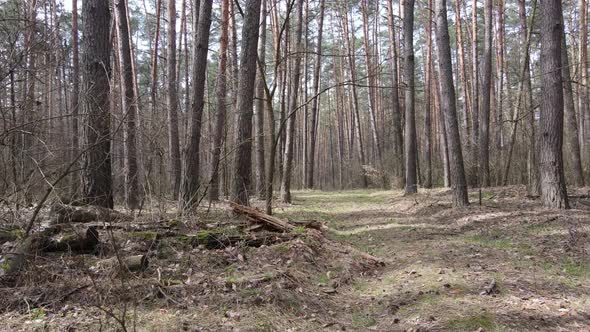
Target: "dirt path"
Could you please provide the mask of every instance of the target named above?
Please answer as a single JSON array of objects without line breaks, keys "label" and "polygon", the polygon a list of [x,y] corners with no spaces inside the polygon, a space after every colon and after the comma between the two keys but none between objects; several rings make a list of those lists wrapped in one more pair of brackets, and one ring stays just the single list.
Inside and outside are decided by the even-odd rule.
[{"label": "dirt path", "polygon": [[[522,199],[524,192],[518,188],[485,190],[482,194],[483,205],[461,210],[450,209],[448,191],[434,190],[403,198],[399,192],[356,191],[338,192],[297,192],[294,204],[281,210],[278,215],[287,218],[303,218],[324,220],[330,228],[330,236],[383,259],[387,264],[383,269],[356,279],[351,285],[340,287],[327,316],[320,319],[328,329],[395,331],[417,330],[422,331],[515,331],[533,330],[556,331],[590,331],[590,218],[587,199],[573,199],[574,210],[562,213],[539,209],[538,201]],[[472,193],[471,201],[476,201],[476,194]]]}]

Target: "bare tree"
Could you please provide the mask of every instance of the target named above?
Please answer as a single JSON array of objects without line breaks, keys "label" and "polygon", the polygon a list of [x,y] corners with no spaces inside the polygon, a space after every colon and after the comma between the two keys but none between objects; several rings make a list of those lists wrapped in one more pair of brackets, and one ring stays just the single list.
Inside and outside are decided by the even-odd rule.
[{"label": "bare tree", "polygon": [[234,175],[231,196],[232,201],[241,204],[249,204],[250,179],[251,175],[252,130],[253,104],[255,88],[257,61],[257,51],[259,35],[259,28],[261,0],[248,0],[245,5],[245,9],[244,22],[242,34],[242,53],[240,58],[238,92],[236,114],[237,112],[237,130],[235,146]]},{"label": "bare tree", "polygon": [[135,72],[132,57],[127,5],[126,0],[118,0],[116,7],[116,12],[117,30],[120,65],[120,79],[122,86],[122,106],[124,113],[126,125],[125,130],[125,201],[128,208],[135,209],[139,207],[140,202],[138,165],[136,139],[136,121],[138,114],[138,102],[135,89]]},{"label": "bare tree", "polygon": [[396,157],[396,164],[398,165],[395,170],[397,181],[397,186],[401,188],[405,186],[405,170],[403,158],[404,153],[403,142],[403,136],[400,105],[399,102],[399,92],[398,67],[397,62],[398,56],[396,44],[395,26],[393,8],[393,0],[387,0],[389,42],[390,46],[390,59],[392,74],[392,98],[391,102],[392,106],[393,132],[393,138],[394,154]]},{"label": "bare tree", "polygon": [[219,58],[220,56],[216,91],[217,107],[216,122],[213,143],[211,176],[209,192],[209,201],[215,201],[219,200],[219,169],[221,152],[223,143],[227,109],[227,72],[228,50],[229,20],[229,0],[222,0],[221,6],[222,14]]},{"label": "bare tree", "polygon": [[168,0],[168,24],[167,47],[167,92],[168,114],[169,136],[169,147],[171,174],[172,196],[176,199],[180,190],[181,170],[181,164],[180,147],[178,121],[178,97],[176,77],[176,11],[175,0]]},{"label": "bare tree", "polygon": [[319,94],[320,86],[320,76],[322,56],[322,43],[324,20],[325,4],[325,0],[320,0],[319,4],[318,33],[314,72],[313,79],[313,88],[314,98],[312,102],[311,120],[310,131],[309,155],[306,160],[308,164],[306,168],[307,172],[305,182],[305,188],[314,188],[314,173],[316,149],[317,133],[317,128],[316,130],[318,113],[320,102]]},{"label": "bare tree", "polygon": [[94,0],[86,0],[83,4],[83,15],[84,19],[83,32],[83,47],[84,81],[85,87],[84,96],[85,112],[87,113],[86,144],[85,162],[84,166],[85,174],[84,184],[86,201],[91,204],[109,208],[113,208],[114,204],[113,199],[111,155],[110,112],[110,87],[109,80],[111,72],[110,56],[111,52],[110,26],[111,20],[111,14],[108,1]]},{"label": "bare tree", "polygon": [[[287,133],[285,150],[284,155],[284,162],[282,172],[280,193],[282,202],[291,203],[291,179],[293,160],[293,155],[295,136],[295,124],[300,79],[301,71],[301,55],[297,55],[294,60],[291,83],[292,87],[290,98],[289,112],[287,122]],[[303,4],[304,0],[297,0],[297,19],[295,51],[299,51],[303,49],[302,41],[303,21]]]},{"label": "bare tree", "polygon": [[404,72],[404,77],[406,85],[405,96],[405,154],[406,176],[406,181],[405,194],[417,193],[417,145],[415,115],[415,110],[414,61],[413,39],[414,27],[414,0],[405,0],[403,4],[404,8],[404,24],[403,26],[405,51],[404,58],[405,65]]},{"label": "bare tree", "polygon": [[541,200],[546,208],[569,209],[563,166],[562,146],[563,138],[563,110],[564,106],[562,74],[560,69],[562,64],[561,57],[562,37],[563,33],[561,0],[544,0],[540,2],[541,22],[541,70],[543,74],[541,78],[542,89],[540,123],[540,168]]},{"label": "bare tree", "polygon": [[199,12],[199,16],[197,20],[192,20],[198,22],[198,26],[193,26],[192,75],[192,96],[191,115],[190,132],[184,162],[184,174],[180,200],[181,208],[186,209],[191,208],[197,200],[200,185],[199,181],[201,125],[204,106],[204,100],[206,77],[207,59],[211,20],[212,1],[201,1]]},{"label": "bare tree", "polygon": [[492,0],[485,0],[484,5],[484,46],[482,92],[481,90],[482,100],[479,125],[480,123],[479,148],[479,183],[483,186],[490,186],[489,153],[489,140],[490,120],[492,81]]},{"label": "bare tree", "polygon": [[[255,103],[254,115],[255,129],[256,165],[256,169],[255,173],[256,179],[256,190],[258,198],[264,198],[266,186],[265,181],[265,157],[264,122],[265,92],[264,87],[265,83],[261,75],[258,76],[256,89],[257,99]],[[258,54],[260,61],[259,65],[261,71],[266,70],[265,62],[266,56],[266,30],[267,8],[267,0],[262,0],[262,4],[260,42]]]},{"label": "bare tree", "polygon": [[448,30],[447,9],[446,0],[437,0],[436,5],[436,37],[439,65],[441,97],[440,104],[444,117],[444,121],[448,143],[451,184],[453,191],[453,206],[458,207],[469,205],[460,138],[456,110],[456,99],[453,78],[449,34]]}]

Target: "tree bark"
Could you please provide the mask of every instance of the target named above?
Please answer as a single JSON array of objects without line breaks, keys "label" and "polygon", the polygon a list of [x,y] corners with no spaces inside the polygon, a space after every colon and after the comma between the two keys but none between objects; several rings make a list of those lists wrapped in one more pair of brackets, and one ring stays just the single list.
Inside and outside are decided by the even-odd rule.
[{"label": "tree bark", "polygon": [[485,0],[484,7],[484,46],[482,92],[482,106],[480,114],[479,157],[479,177],[480,185],[486,187],[490,186],[489,151],[489,139],[492,87],[492,28],[492,0]]},{"label": "tree bark", "polygon": [[453,78],[449,35],[448,28],[446,0],[437,0],[436,12],[437,14],[436,23],[436,38],[439,57],[440,79],[441,96],[440,105],[443,111],[445,127],[447,134],[449,153],[449,159],[451,183],[453,194],[453,207],[460,207],[467,206],[469,203],[463,161],[459,131],[456,110],[455,92]]},{"label": "tree bark", "polygon": [[138,114],[138,99],[135,93],[134,82],[135,73],[131,51],[130,29],[127,17],[128,13],[126,0],[118,0],[116,6],[117,30],[120,66],[120,79],[122,86],[122,106],[126,123],[125,130],[125,137],[124,141],[125,147],[125,202],[128,208],[132,210],[139,208],[140,196],[136,138],[136,121]]},{"label": "tree bark", "polygon": [[403,159],[404,152],[403,145],[403,136],[401,116],[401,112],[399,102],[399,91],[398,68],[397,63],[398,55],[396,47],[395,25],[394,18],[392,0],[387,0],[388,20],[388,26],[390,49],[390,64],[392,72],[392,97],[391,101],[392,105],[393,133],[393,141],[395,161],[398,166],[396,167],[395,172],[397,179],[396,187],[401,188],[405,187],[405,169]]},{"label": "tree bark", "polygon": [[318,30],[318,34],[313,81],[313,88],[314,98],[312,102],[310,133],[310,140],[307,161],[305,187],[310,189],[314,188],[314,179],[316,146],[317,140],[316,119],[319,115],[318,114],[320,103],[319,93],[320,85],[320,78],[322,55],[322,48],[323,28],[324,22],[325,2],[324,0],[320,0],[319,7]]},{"label": "tree bark", "polygon": [[[266,186],[265,181],[265,149],[264,124],[265,92],[264,87],[265,83],[260,74],[257,80],[256,94],[257,98],[254,111],[255,132],[256,162],[256,193],[259,198],[264,198]],[[265,63],[266,55],[266,30],[267,8],[267,0],[262,0],[262,18],[260,36],[260,43],[258,53],[260,64],[260,70],[265,71],[266,69]]]},{"label": "tree bark", "polygon": [[[526,63],[524,80],[526,96],[525,111],[527,112],[526,123],[529,134],[529,143],[527,155],[527,194],[531,196],[537,196],[539,192],[538,157],[537,138],[535,126],[535,118],[533,106],[533,97],[530,66],[530,52],[524,60]],[[530,42],[530,33],[527,27],[526,15],[525,0],[518,0],[519,10],[520,32],[521,38],[529,38],[529,44]],[[534,5],[536,8],[536,1]],[[531,24],[531,31],[532,29],[532,22]]]},{"label": "tree bark", "polygon": [[84,58],[83,56],[85,89],[84,96],[85,110],[87,114],[86,147],[84,170],[85,170],[85,197],[87,203],[109,208],[114,208],[111,167],[110,104],[110,83],[111,65],[110,61],[111,49],[110,29],[111,19],[111,14],[108,1],[94,0],[86,0],[83,4],[83,11],[84,23],[83,28],[84,44]]},{"label": "tree bark", "polygon": [[[290,99],[289,113],[286,120],[287,124],[286,132],[287,132],[284,156],[284,162],[282,171],[281,186],[280,190],[281,200],[286,203],[291,203],[291,179],[293,160],[293,155],[294,147],[296,118],[300,77],[301,73],[301,69],[302,55],[297,53],[294,63],[291,82],[292,84],[292,89]],[[297,9],[297,19],[295,51],[300,53],[303,49],[302,41],[303,23],[303,4],[304,0],[298,0]]]},{"label": "tree bark", "polygon": [[423,184],[425,188],[432,188],[432,135],[431,112],[431,98],[432,74],[431,70],[432,64],[432,4],[432,0],[428,0],[427,4],[426,27],[426,50],[425,73],[424,104],[424,135],[425,143],[424,141],[425,165],[425,178]]},{"label": "tree bark", "polygon": [[249,205],[249,199],[251,168],[252,133],[253,101],[255,86],[257,62],[257,52],[259,33],[260,8],[261,0],[248,0],[245,5],[245,14],[242,35],[242,52],[239,69],[238,97],[236,110],[237,114],[237,132],[235,145],[236,149],[235,151],[234,172],[231,201],[244,205]]},{"label": "tree bark", "polygon": [[406,181],[405,194],[417,193],[417,141],[416,134],[415,113],[414,58],[413,42],[414,24],[414,0],[405,0],[403,4],[404,8],[404,23],[403,27],[404,37],[404,61],[405,65],[404,72],[404,77],[406,82],[405,99],[405,154],[406,176]]},{"label": "tree bark", "polygon": [[573,172],[572,176],[574,185],[578,187],[583,187],[585,183],[584,178],[582,164],[577,121],[575,112],[575,108],[569,63],[565,31],[563,31],[561,41],[561,47],[562,73],[564,86],[564,100],[566,123],[566,137],[568,142]]},{"label": "tree bark", "polygon": [[541,70],[542,74],[541,79],[542,92],[541,101],[540,128],[540,165],[541,199],[545,208],[569,209],[569,206],[564,176],[562,150],[563,134],[563,116],[564,100],[561,67],[561,41],[563,33],[561,0],[544,0],[540,2],[541,18]]},{"label": "tree bark", "polygon": [[479,143],[479,94],[480,96],[479,83],[478,37],[477,10],[477,0],[473,0],[472,9],[472,35],[471,39],[472,47],[472,95],[472,128],[473,134],[471,135],[473,142],[471,145],[473,148],[471,152],[472,158],[471,162],[472,166],[470,173],[470,183],[474,186],[478,186],[480,181],[478,179],[479,162],[478,157],[478,149],[476,148]]},{"label": "tree bark", "polygon": [[212,167],[209,191],[209,201],[215,201],[219,200],[219,172],[221,151],[223,144],[225,126],[227,109],[227,69],[229,25],[229,0],[222,0],[221,7],[221,35],[220,39],[219,64],[218,77],[216,90],[217,106],[216,122],[213,143]]},{"label": "tree bark", "polygon": [[174,199],[178,198],[181,180],[181,163],[178,118],[178,97],[176,77],[176,11],[175,0],[168,0],[168,24],[167,47],[167,101],[168,107],[169,145],[171,176],[171,185],[172,195]]},{"label": "tree bark", "polygon": [[193,18],[193,22],[198,22],[198,26],[193,26],[192,79],[192,91],[191,122],[189,139],[185,156],[184,174],[183,179],[181,199],[181,209],[191,209],[198,200],[198,194],[200,186],[199,178],[200,160],[200,148],[202,120],[206,79],[207,61],[211,20],[212,1],[202,1],[200,4],[199,15],[198,19]]}]

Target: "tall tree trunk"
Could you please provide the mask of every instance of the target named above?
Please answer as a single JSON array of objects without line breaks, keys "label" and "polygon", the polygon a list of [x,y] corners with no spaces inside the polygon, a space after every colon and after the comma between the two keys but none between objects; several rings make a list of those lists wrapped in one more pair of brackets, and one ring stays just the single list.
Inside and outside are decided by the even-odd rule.
[{"label": "tall tree trunk", "polygon": [[125,122],[125,137],[124,141],[125,147],[125,202],[127,207],[133,210],[139,208],[140,196],[139,179],[136,138],[136,122],[138,114],[138,100],[134,86],[135,74],[132,57],[131,50],[130,30],[128,20],[128,12],[126,0],[118,0],[116,7],[116,16],[120,66],[120,80],[122,87],[122,108],[124,112]]},{"label": "tall tree trunk", "polygon": [[217,105],[217,109],[215,131],[213,141],[211,180],[210,179],[209,198],[210,202],[219,200],[219,172],[221,151],[223,144],[224,132],[226,119],[227,105],[227,100],[226,96],[227,88],[227,70],[229,23],[229,0],[222,0],[221,7],[221,35],[220,39],[219,64],[218,77],[216,91]]},{"label": "tall tree trunk", "polygon": [[390,49],[390,64],[392,72],[392,98],[391,102],[392,106],[393,132],[393,142],[396,167],[395,172],[397,179],[396,187],[401,188],[405,187],[405,170],[403,157],[404,153],[403,144],[403,136],[401,116],[401,112],[399,102],[399,91],[398,68],[397,63],[398,55],[396,47],[395,25],[394,18],[392,0],[387,0],[388,20],[388,26]]},{"label": "tall tree trunk", "polygon": [[485,0],[484,5],[484,46],[482,92],[482,106],[480,114],[479,159],[479,177],[480,185],[485,187],[490,186],[489,153],[489,138],[490,124],[492,80],[492,6],[492,0]]},{"label": "tall tree trunk", "polygon": [[[264,87],[265,83],[261,75],[259,75],[257,82],[257,86],[256,90],[257,98],[254,111],[255,132],[256,160],[256,194],[261,199],[265,197],[266,184],[265,183],[265,150],[264,123],[265,91]],[[262,0],[262,18],[260,36],[260,43],[258,53],[260,70],[265,72],[266,68],[265,64],[266,54],[266,30],[267,8],[267,0]]]},{"label": "tall tree trunk", "polygon": [[257,63],[257,51],[259,35],[259,28],[261,0],[248,0],[245,5],[245,11],[244,24],[242,30],[242,51],[239,69],[238,97],[236,110],[237,114],[237,132],[235,145],[234,174],[232,190],[232,201],[244,205],[249,205],[249,195],[251,179],[252,123],[253,111],[252,109],[255,90],[255,86]]},{"label": "tall tree trunk", "polygon": [[85,90],[84,95],[85,110],[87,114],[86,144],[85,163],[84,167],[85,173],[85,196],[87,203],[109,208],[114,208],[111,168],[110,99],[110,83],[111,65],[110,61],[111,49],[110,29],[111,19],[111,14],[108,1],[94,0],[85,0],[83,4],[83,14],[84,20],[83,33],[85,37],[83,57]]},{"label": "tall tree trunk", "polygon": [[443,113],[449,148],[449,158],[451,183],[453,194],[453,206],[460,207],[468,205],[468,196],[463,161],[456,109],[455,92],[453,78],[449,35],[448,28],[446,0],[437,0],[436,13],[437,13],[436,36],[437,46],[439,58],[441,98],[440,103]]},{"label": "tall tree trunk", "polygon": [[185,156],[184,174],[183,179],[181,202],[181,209],[191,209],[197,201],[200,184],[199,180],[200,160],[200,147],[202,120],[206,79],[207,61],[211,20],[212,1],[202,1],[200,5],[198,20],[193,17],[193,22],[197,22],[198,26],[193,26],[192,79],[192,102],[190,115],[191,117],[189,139]]},{"label": "tall tree trunk", "polygon": [[472,45],[471,49],[472,57],[472,120],[472,128],[473,134],[471,135],[473,142],[471,145],[473,148],[471,152],[472,157],[471,161],[472,165],[469,178],[472,186],[477,186],[480,181],[478,179],[479,162],[478,157],[478,151],[477,147],[479,143],[479,97],[480,93],[479,84],[478,35],[477,12],[477,0],[473,0],[472,7],[472,26],[471,30],[472,34],[471,41]]},{"label": "tall tree trunk", "polygon": [[426,168],[425,172],[424,187],[427,188],[432,188],[432,136],[431,113],[431,82],[432,74],[431,70],[432,54],[432,0],[428,0],[427,4],[426,27],[426,52],[425,71],[424,108],[424,148]]},{"label": "tall tree trunk", "polygon": [[[367,0],[362,0],[362,19],[363,35],[367,73],[369,86],[368,88],[369,114],[370,129],[378,163],[381,171],[383,171],[384,167],[381,147],[379,135],[377,127],[377,115],[378,111],[377,106],[377,96],[376,92],[377,88],[377,71],[373,62],[373,55],[371,51],[369,32],[368,11],[368,4]],[[382,183],[383,188],[387,188],[387,180],[385,176],[383,176]]]},{"label": "tall tree trunk", "polygon": [[181,163],[178,118],[178,98],[176,76],[176,11],[175,0],[168,0],[168,24],[167,47],[167,95],[168,113],[170,164],[171,170],[171,185],[172,195],[174,199],[178,198],[178,194],[180,189],[181,173]]},{"label": "tall tree trunk", "polygon": [[[289,113],[287,116],[287,132],[284,156],[284,162],[282,171],[281,186],[280,193],[282,202],[291,203],[291,176],[292,172],[295,132],[297,104],[300,80],[302,56],[301,54],[297,54],[294,60],[291,83],[292,85],[292,89],[290,97]],[[304,0],[297,0],[297,20],[295,48],[295,52],[301,52],[303,49],[302,41],[303,29],[303,4]]]},{"label": "tall tree trunk", "polygon": [[[349,21],[348,14],[349,16],[348,3],[344,7],[345,12],[343,14],[343,30],[351,79],[352,83],[351,88],[351,107],[351,122],[350,131],[351,141],[350,150],[353,151],[354,144],[352,144],[355,140],[358,147],[358,156],[361,168],[363,168],[366,162],[363,141],[363,137],[361,128],[357,86],[355,51],[355,40],[354,29],[349,29],[349,24],[354,25],[353,19]],[[368,179],[364,170],[361,170],[361,184],[364,189],[368,186]]]},{"label": "tall tree trunk", "polygon": [[463,38],[463,31],[462,24],[460,0],[455,0],[455,24],[457,40],[457,53],[461,84],[461,92],[463,116],[462,117],[462,130],[464,142],[466,143],[466,151],[470,151],[471,147],[471,122],[469,114],[471,107],[471,97],[467,77],[465,58],[465,52]]},{"label": "tall tree trunk", "polygon": [[568,142],[573,172],[572,176],[574,185],[578,187],[584,187],[584,178],[582,164],[577,121],[575,112],[575,108],[569,63],[567,51],[566,35],[563,28],[563,33],[561,37],[561,48],[562,72],[564,87],[564,109],[566,121],[566,137]]},{"label": "tall tree trunk", "polygon": [[562,148],[563,136],[563,110],[564,104],[562,74],[560,69],[562,65],[561,56],[563,29],[562,7],[561,0],[544,0],[540,2],[541,16],[541,73],[541,83],[543,91],[541,98],[540,131],[540,165],[541,197],[544,207],[551,208],[565,209],[569,208],[563,166]]},{"label": "tall tree trunk", "polygon": [[[530,67],[530,52],[524,60],[526,65],[524,69],[525,70],[524,83],[525,84],[524,88],[526,93],[525,106],[525,112],[527,113],[526,122],[527,130],[529,133],[529,141],[527,155],[527,191],[528,195],[535,196],[539,194],[538,156],[537,140],[535,126],[535,119],[533,107],[533,97]],[[518,0],[519,10],[520,32],[521,38],[527,38],[530,48],[530,34],[527,27],[525,0]],[[533,5],[536,7],[536,0]],[[533,24],[531,22],[531,30]]]},{"label": "tall tree trunk", "polygon": [[403,27],[404,37],[404,62],[405,66],[404,77],[406,82],[405,99],[405,153],[406,175],[406,181],[405,194],[417,193],[417,141],[416,134],[415,113],[414,58],[413,42],[414,24],[414,0],[405,0],[403,4],[404,8],[404,23]]},{"label": "tall tree trunk", "polygon": [[579,47],[580,79],[579,92],[579,113],[581,118],[583,118],[583,139],[582,143],[586,156],[586,164],[588,164],[590,160],[590,107],[588,106],[589,100],[589,89],[590,91],[588,76],[588,9],[587,0],[579,0],[579,11],[580,15],[579,22],[579,27],[580,31],[579,38],[580,42]]},{"label": "tall tree trunk", "polygon": [[325,0],[320,0],[319,7],[318,30],[318,36],[316,50],[316,54],[314,66],[313,87],[313,93],[314,95],[312,103],[310,134],[310,140],[307,161],[308,164],[306,168],[307,172],[305,182],[305,187],[310,189],[314,187],[314,181],[315,159],[317,138],[316,121],[320,104],[319,92],[320,88],[320,78],[322,54],[322,42],[325,5]]},{"label": "tall tree trunk", "polygon": [[[77,159],[80,149],[80,145],[79,138],[80,134],[79,129],[79,115],[80,107],[79,103],[80,89],[80,69],[79,52],[78,19],[78,11],[77,0],[72,0],[72,79],[72,97],[71,101],[72,113],[72,136],[71,140],[72,144],[72,157]],[[71,184],[72,185],[71,192],[71,196],[75,196],[78,191],[81,184],[81,179],[77,171],[73,176]]]}]

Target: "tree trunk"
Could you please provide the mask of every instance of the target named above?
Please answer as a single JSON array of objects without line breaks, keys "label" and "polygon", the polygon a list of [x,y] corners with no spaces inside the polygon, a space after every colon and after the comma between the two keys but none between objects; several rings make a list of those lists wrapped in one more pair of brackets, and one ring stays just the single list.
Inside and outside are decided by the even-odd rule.
[{"label": "tree trunk", "polygon": [[394,151],[396,167],[395,172],[397,179],[396,187],[401,188],[405,187],[405,178],[404,176],[405,170],[403,159],[403,136],[400,105],[399,104],[399,91],[398,70],[397,61],[398,57],[396,45],[395,27],[392,0],[387,0],[388,20],[388,26],[390,49],[390,64],[392,72],[392,108]]},{"label": "tree trunk", "polygon": [[168,114],[170,163],[171,171],[171,185],[172,195],[174,199],[178,198],[178,194],[180,189],[181,171],[181,163],[178,118],[178,98],[176,76],[176,8],[174,0],[168,0],[168,25],[167,48],[167,92]]},{"label": "tree trunk", "polygon": [[[535,126],[535,118],[533,106],[533,97],[530,67],[530,52],[524,60],[526,64],[524,81],[526,94],[525,111],[527,112],[526,123],[529,134],[529,144],[527,154],[527,193],[531,196],[535,196],[539,194],[538,156],[537,140]],[[525,0],[518,0],[519,10],[520,32],[521,38],[529,38],[529,44],[530,42],[530,34],[527,27],[526,15]],[[536,8],[536,1],[534,5]]]},{"label": "tree trunk", "polygon": [[543,92],[541,98],[540,131],[540,165],[541,197],[544,207],[549,208],[567,209],[569,207],[564,175],[562,152],[563,130],[563,110],[564,104],[562,74],[560,69],[562,64],[561,59],[561,41],[563,34],[561,0],[544,0],[540,2],[541,16],[541,73],[541,84]]},{"label": "tree trunk", "polygon": [[472,129],[473,133],[470,137],[473,139],[471,155],[472,155],[470,177],[470,182],[472,186],[477,186],[480,181],[478,181],[478,169],[479,171],[478,151],[477,147],[479,143],[479,96],[480,92],[479,87],[479,74],[478,45],[477,4],[477,0],[473,0],[472,9],[472,35],[471,39],[472,47],[472,95]]},{"label": "tree trunk", "polygon": [[426,172],[424,182],[424,188],[432,188],[432,136],[431,113],[431,82],[432,74],[431,70],[432,56],[432,0],[428,0],[427,6],[426,39],[425,84],[424,95],[424,100],[425,104],[424,109],[424,136],[425,164]]},{"label": "tree trunk", "polygon": [[209,191],[209,201],[215,201],[219,200],[219,171],[221,151],[223,144],[224,133],[227,109],[227,100],[226,96],[227,88],[227,70],[229,23],[229,0],[222,0],[221,7],[221,35],[220,39],[219,64],[218,77],[216,90],[217,106],[216,122],[213,143],[212,167]]},{"label": "tree trunk", "polygon": [[[78,22],[78,13],[77,0],[72,0],[72,75],[72,97],[71,101],[72,113],[72,131],[71,135],[72,149],[72,157],[77,158],[80,151],[80,145],[79,138],[80,134],[79,129],[79,115],[80,107],[79,103],[80,87],[80,72],[79,49]],[[75,196],[78,191],[81,184],[81,180],[78,172],[73,174],[71,186],[71,197]],[[10,86],[13,90],[13,85]],[[17,179],[15,175],[15,182]]]},{"label": "tree trunk", "polygon": [[136,138],[136,121],[138,114],[138,100],[135,93],[134,82],[135,71],[133,65],[131,50],[130,31],[127,16],[127,5],[126,0],[118,0],[116,7],[117,34],[118,39],[121,81],[123,93],[122,104],[126,124],[125,129],[125,202],[128,208],[132,210],[139,208],[140,196]]},{"label": "tree trunk", "polygon": [[586,165],[590,160],[590,107],[588,106],[589,98],[589,92],[588,67],[588,11],[587,0],[579,0],[579,11],[580,15],[579,22],[579,27],[580,31],[579,38],[580,42],[579,47],[580,79],[579,92],[579,113],[583,120],[583,128],[581,128],[583,132],[583,138],[582,142],[583,148],[586,154]]},{"label": "tree trunk", "polygon": [[573,172],[572,176],[574,185],[578,187],[583,187],[585,182],[583,172],[579,140],[579,136],[577,121],[575,112],[575,108],[571,78],[567,49],[565,31],[563,31],[561,42],[561,48],[562,72],[564,87],[564,100],[566,123],[567,127],[566,136],[568,142]]},{"label": "tree trunk", "polygon": [[110,29],[111,17],[108,1],[92,0],[86,0],[83,4],[83,14],[84,20],[83,33],[85,37],[84,48],[84,78],[85,86],[84,99],[87,117],[85,165],[85,193],[86,201],[90,204],[110,208],[114,206],[111,167],[110,100],[110,83],[111,65],[110,61],[111,49]]},{"label": "tree trunk", "polygon": [[200,186],[199,178],[200,160],[200,147],[202,119],[204,104],[204,97],[206,80],[207,60],[211,20],[212,1],[202,1],[200,4],[199,15],[198,19],[193,17],[193,22],[198,22],[198,26],[193,26],[192,81],[192,91],[191,122],[189,139],[185,156],[185,161],[181,200],[181,209],[191,209],[198,200],[198,194]]},{"label": "tree trunk", "polygon": [[[284,156],[284,162],[282,171],[281,186],[280,192],[282,201],[286,203],[291,203],[291,179],[293,160],[293,155],[295,135],[296,116],[300,77],[302,54],[297,54],[294,60],[294,64],[291,81],[292,85],[292,89],[290,99],[289,113],[287,116],[287,126],[286,130],[287,132]],[[303,23],[303,0],[297,0],[297,21],[295,51],[300,53],[303,49],[302,41]]]},{"label": "tree trunk", "polygon": [[489,140],[490,120],[492,81],[492,0],[485,0],[484,7],[484,47],[483,70],[482,93],[482,106],[480,114],[479,157],[479,177],[480,185],[486,187],[490,186],[489,153]]},{"label": "tree trunk", "polygon": [[[264,99],[265,95],[264,85],[267,84],[262,80],[262,75],[258,75],[256,92],[257,98],[254,111],[255,132],[256,160],[256,194],[261,199],[265,197],[265,191],[266,187],[265,180],[265,148],[264,125],[264,108],[266,104]],[[258,53],[260,70],[265,72],[266,68],[265,64],[266,54],[266,30],[267,8],[267,0],[262,0],[262,18],[260,36],[260,43]]]},{"label": "tree trunk", "polygon": [[405,65],[404,77],[406,82],[405,99],[405,149],[406,181],[405,194],[417,193],[417,145],[415,115],[415,111],[414,62],[413,40],[414,26],[414,0],[405,0],[403,4],[404,8],[404,40],[405,50],[404,59]]},{"label": "tree trunk", "polygon": [[469,205],[468,195],[464,169],[463,160],[456,110],[455,92],[453,78],[449,35],[448,28],[446,0],[437,0],[436,12],[437,14],[436,23],[436,39],[439,58],[441,98],[440,103],[443,113],[449,148],[449,158],[451,183],[453,194],[453,207],[460,207]]},{"label": "tree trunk", "polygon": [[245,5],[245,14],[242,35],[242,54],[240,58],[237,109],[237,130],[235,148],[234,174],[232,192],[232,201],[242,205],[249,205],[249,194],[251,179],[252,121],[253,113],[252,109],[254,96],[257,62],[257,52],[259,33],[260,8],[261,0],[248,0]]},{"label": "tree trunk", "polygon": [[316,50],[316,54],[313,81],[313,88],[314,98],[312,102],[310,133],[310,140],[307,161],[305,187],[310,189],[314,188],[314,181],[315,159],[317,138],[316,121],[320,104],[319,92],[320,88],[320,78],[322,54],[322,47],[323,27],[325,7],[325,0],[320,0],[319,7],[318,36]]}]

